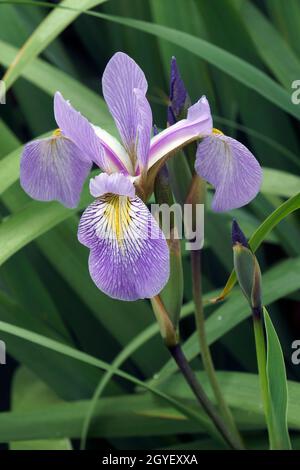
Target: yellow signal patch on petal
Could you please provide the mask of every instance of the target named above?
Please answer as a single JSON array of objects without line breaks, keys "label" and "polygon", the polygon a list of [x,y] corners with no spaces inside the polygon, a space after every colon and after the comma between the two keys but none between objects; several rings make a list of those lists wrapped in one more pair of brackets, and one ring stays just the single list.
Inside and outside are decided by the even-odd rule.
[{"label": "yellow signal patch on petal", "polygon": [[218,129],[217,128],[213,128],[212,133],[212,134],[217,135],[224,135],[224,133]]},{"label": "yellow signal patch on petal", "polygon": [[62,136],[62,132],[60,128],[59,128],[55,130],[54,130],[52,134],[53,137],[60,137]]},{"label": "yellow signal patch on petal", "polygon": [[117,240],[118,244],[122,246],[122,241],[124,240],[126,231],[128,228],[131,220],[130,215],[130,198],[127,196],[122,196],[111,194],[107,194],[104,198],[106,203],[106,207],[104,212],[104,216],[107,221],[107,226],[108,230],[112,233]]}]

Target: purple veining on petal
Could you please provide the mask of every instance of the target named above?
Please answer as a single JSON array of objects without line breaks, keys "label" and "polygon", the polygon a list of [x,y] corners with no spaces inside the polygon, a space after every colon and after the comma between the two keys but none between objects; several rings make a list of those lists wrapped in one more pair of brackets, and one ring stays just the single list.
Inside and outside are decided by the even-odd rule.
[{"label": "purple veining on petal", "polygon": [[262,170],[259,164],[253,155],[243,144],[232,138],[222,135],[213,135],[205,137],[198,147],[195,166],[197,173],[215,187],[215,194],[212,203],[213,210],[218,211],[226,211],[243,206],[250,202],[258,194],[262,180]]},{"label": "purple veining on petal", "polygon": [[[147,82],[143,72],[133,59],[121,52],[117,52],[110,60],[105,69],[102,79],[103,94],[118,129],[126,150],[131,155],[135,153],[135,148],[138,135],[138,131],[143,133],[143,129],[139,128],[140,113],[137,107],[143,95],[146,101],[145,97],[147,90]],[[148,113],[147,120],[152,120],[151,109],[144,104],[141,111],[143,114]],[[139,99],[136,98],[135,88],[139,90]],[[139,139],[142,138],[140,134]]]},{"label": "purple veining on petal", "polygon": [[169,125],[175,124],[182,116],[185,107],[189,101],[189,97],[186,90],[185,86],[180,74],[177,64],[176,58],[172,56],[171,62],[170,85],[170,104],[168,107],[168,121]]},{"label": "purple veining on petal", "polygon": [[86,159],[82,159],[82,153],[73,142],[61,135],[53,136],[53,137],[37,140],[30,143],[25,146],[21,159],[20,170],[20,180],[22,188],[34,199],[45,201],[57,200],[67,207],[71,208],[75,208],[78,204],[83,184],[91,168],[91,162]]},{"label": "purple veining on petal", "polygon": [[90,180],[90,193],[95,197],[99,197],[107,193],[111,193],[122,196],[126,196],[135,197],[135,189],[133,184],[129,177],[124,175],[120,173],[114,173],[110,175],[103,173],[98,175]]},{"label": "purple veining on petal", "polygon": [[110,147],[108,142],[105,143],[105,149],[104,151],[102,143],[97,135],[93,126],[81,113],[74,109],[69,102],[64,99],[60,92],[56,92],[54,99],[54,110],[56,122],[64,135],[72,140],[82,151],[84,156],[98,165],[102,170],[111,172],[112,168],[116,171],[118,169],[126,172],[126,169],[115,153]]},{"label": "purple veining on petal", "polygon": [[137,197],[127,197],[108,194],[93,202],[85,211],[81,217],[78,234],[79,241],[90,249],[89,264],[90,275],[99,289],[111,297],[122,300],[135,300],[145,298],[150,298],[158,294],[164,288],[169,276],[169,252],[166,240],[157,223],[141,200]]},{"label": "purple veining on petal", "polygon": [[189,108],[187,118],[180,121],[164,130],[151,139],[149,163],[149,168],[151,167],[164,156],[192,140],[202,136],[209,135],[212,131],[212,119],[209,104],[205,96],[203,96],[199,101]]}]

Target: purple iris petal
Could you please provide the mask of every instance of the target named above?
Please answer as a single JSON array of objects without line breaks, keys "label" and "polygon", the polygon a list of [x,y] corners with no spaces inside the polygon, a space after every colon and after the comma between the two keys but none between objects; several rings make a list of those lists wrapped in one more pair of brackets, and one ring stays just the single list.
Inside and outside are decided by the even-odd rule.
[{"label": "purple iris petal", "polygon": [[[105,182],[107,193],[96,200],[86,209],[81,218],[79,226],[78,237],[79,241],[90,249],[89,264],[90,275],[99,289],[111,297],[123,300],[134,300],[153,297],[159,293],[167,282],[169,275],[169,252],[166,240],[157,223],[143,202],[137,197],[120,196],[111,192],[115,190],[116,182],[111,175]],[[105,178],[102,178],[99,191],[103,191]],[[127,186],[128,178],[123,182]]]},{"label": "purple iris petal", "polygon": [[63,134],[77,144],[89,160],[96,163],[103,169],[105,168],[104,155],[103,147],[98,139],[92,126],[86,118],[79,112],[73,108],[69,102],[64,99],[60,92],[56,92],[54,99],[54,112],[56,121]]},{"label": "purple iris petal", "polygon": [[252,154],[243,144],[232,138],[222,135],[213,135],[205,137],[198,147],[195,165],[196,172],[215,187],[215,194],[212,203],[213,210],[220,212],[238,208],[249,203],[256,196],[259,191],[262,179],[262,171],[260,165]]},{"label": "purple iris petal", "polygon": [[133,174],[134,172],[132,162],[130,158],[122,144],[114,137],[102,128],[93,125],[94,130],[96,134],[99,138],[103,147],[105,154],[106,173],[112,173],[118,171],[124,174]]},{"label": "purple iris petal", "polygon": [[57,200],[67,207],[71,208],[75,208],[78,204],[83,184],[91,168],[91,163],[87,160],[82,159],[82,153],[73,142],[58,133],[58,134],[48,138],[34,141],[26,145],[21,159],[20,170],[20,180],[22,188],[34,199],[45,201]]},{"label": "purple iris petal", "polygon": [[79,112],[73,108],[69,102],[64,99],[60,92],[56,92],[54,99],[54,111],[56,121],[63,134],[77,144],[87,158],[97,164],[102,169],[109,172],[118,170],[121,171],[127,171],[123,164],[120,161],[117,155],[109,145],[110,142],[105,142],[105,146],[97,135],[95,130],[91,123]]},{"label": "purple iris petal", "polygon": [[150,106],[148,100],[140,89],[135,89],[134,91],[136,99],[137,118],[138,120],[137,128],[136,145],[136,150],[137,162],[139,166],[139,171],[147,170],[149,154],[152,126],[152,114]]},{"label": "purple iris petal", "polygon": [[105,69],[102,79],[103,94],[118,129],[124,145],[127,151],[131,156],[135,154],[136,146],[136,142],[140,142],[140,158],[144,164],[147,157],[145,147],[146,139],[150,139],[149,126],[150,121],[152,127],[152,115],[150,107],[146,102],[147,82],[143,72],[133,59],[121,52],[117,52],[110,60]]},{"label": "purple iris petal", "polygon": [[149,168],[151,167],[164,156],[174,151],[190,141],[202,136],[209,135],[212,131],[212,119],[209,104],[205,96],[203,96],[200,100],[188,109],[187,119],[183,119],[175,124],[162,131],[151,139],[149,163]]},{"label": "purple iris petal", "polygon": [[180,75],[175,56],[174,58],[173,56],[171,62],[170,87],[170,104],[168,108],[168,121],[169,125],[172,125],[179,120],[183,113],[189,99],[184,83]]},{"label": "purple iris petal", "polygon": [[127,177],[119,173],[115,173],[110,175],[103,173],[98,175],[90,180],[90,192],[94,197],[98,197],[108,193],[112,193],[117,195],[135,197],[135,190],[134,186],[129,177]]}]

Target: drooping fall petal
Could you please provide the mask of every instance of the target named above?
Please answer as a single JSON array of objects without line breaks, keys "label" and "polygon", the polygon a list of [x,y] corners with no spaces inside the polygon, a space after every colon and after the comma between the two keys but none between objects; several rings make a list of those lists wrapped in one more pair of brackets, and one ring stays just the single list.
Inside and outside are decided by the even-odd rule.
[{"label": "drooping fall petal", "polygon": [[242,144],[236,140],[222,134],[212,135],[205,137],[198,147],[195,165],[195,169],[200,176],[215,187],[215,194],[212,203],[213,210],[218,211],[227,211],[241,207],[251,201],[257,194],[260,188],[262,179],[262,170],[258,162],[250,151]]},{"label": "drooping fall petal", "polygon": [[36,140],[26,145],[21,159],[20,172],[20,181],[23,188],[30,196],[38,200],[46,201],[57,200],[67,207],[71,208],[75,208],[78,204],[83,184],[91,168],[92,163],[88,159],[84,159],[81,151],[74,143],[58,132],[49,138]]},{"label": "drooping fall petal", "polygon": [[107,193],[102,195],[87,208],[81,217],[78,234],[79,241],[90,249],[89,262],[89,269],[91,277],[100,290],[112,297],[122,300],[134,300],[153,297],[159,293],[167,282],[169,275],[169,252],[166,240],[157,223],[143,202],[137,196],[131,197],[132,192],[129,186],[123,190],[127,195],[112,194],[116,183],[111,174],[105,183],[102,177],[100,192],[106,189]]}]

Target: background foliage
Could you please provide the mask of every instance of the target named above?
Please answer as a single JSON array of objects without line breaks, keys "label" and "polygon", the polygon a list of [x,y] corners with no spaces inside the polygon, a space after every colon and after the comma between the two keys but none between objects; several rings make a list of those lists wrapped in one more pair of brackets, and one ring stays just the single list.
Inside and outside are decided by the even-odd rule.
[{"label": "background foliage", "polygon": [[[109,299],[94,287],[87,270],[88,250],[77,242],[78,211],[68,210],[55,203],[40,203],[29,199],[19,187],[19,161],[22,144],[55,128],[52,99],[58,89],[91,121],[115,132],[101,94],[100,78],[107,62],[114,52],[121,50],[132,56],[145,71],[149,84],[149,96],[157,126],[165,126],[170,57],[175,55],[186,85],[193,101],[205,93],[211,104],[216,126],[249,146],[264,168],[264,182],[260,195],[248,206],[228,214],[214,214],[208,210],[205,222],[205,245],[203,257],[203,281],[206,300],[215,297],[225,284],[233,265],[230,235],[231,220],[235,216],[249,237],[278,206],[299,192],[300,172],[299,106],[291,104],[291,83],[300,78],[300,0],[268,0],[261,1],[239,0],[65,0],[60,5],[83,11],[92,8],[101,15],[93,16],[64,8],[48,9],[36,2],[0,2],[0,69],[9,89],[6,105],[0,105],[0,316],[0,338],[6,342],[9,355],[7,366],[0,366],[1,387],[0,442],[14,449],[69,449],[77,447],[91,409],[91,398],[100,383],[89,429],[88,448],[221,448],[223,444],[206,433],[202,418],[188,418],[178,406],[178,399],[189,409],[193,409],[194,401],[162,345],[149,302],[123,303]],[[249,307],[236,286],[225,303],[206,307],[208,336],[222,388],[250,448],[267,447],[267,436],[259,396],[253,335]],[[300,369],[291,363],[292,341],[300,337],[300,270],[299,213],[284,211],[282,220],[259,241],[265,241],[257,253],[263,273],[264,297],[281,342],[289,380],[289,405],[288,418],[293,447],[299,449],[300,409]],[[194,328],[189,256],[184,253],[184,305],[182,310],[181,333],[185,351],[211,396],[202,367]],[[179,159],[172,163],[176,196],[179,201],[189,182],[189,176]],[[82,197],[81,208],[90,200],[86,189]],[[300,204],[297,196],[292,202],[294,211]]]}]

